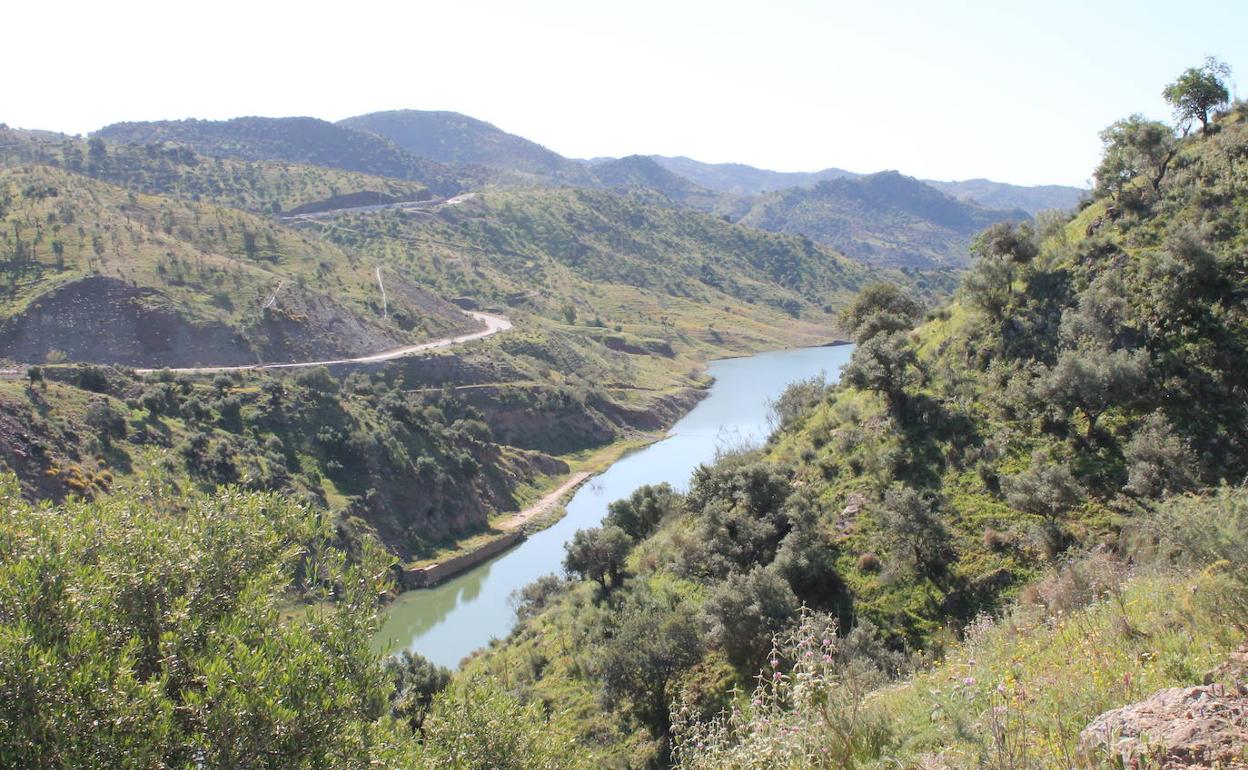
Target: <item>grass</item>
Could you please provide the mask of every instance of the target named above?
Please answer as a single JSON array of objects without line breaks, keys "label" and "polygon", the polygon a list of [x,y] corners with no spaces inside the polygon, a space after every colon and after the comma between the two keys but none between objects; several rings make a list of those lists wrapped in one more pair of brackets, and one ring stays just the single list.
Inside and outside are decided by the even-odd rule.
[{"label": "grass", "polygon": [[[1243,640],[1246,617],[1226,610],[1225,597],[1242,589],[1242,584],[1216,569],[1191,575],[1169,571],[1124,576],[1112,561],[1091,558],[1042,582],[1035,593],[999,620],[981,619],[945,658],[900,683],[867,692],[854,706],[837,700],[858,681],[851,667],[799,666],[774,689],[768,687],[743,704],[729,731],[695,728],[686,739],[685,769],[762,767],[753,758],[770,757],[767,767],[946,768],[1021,770],[1104,766],[1109,758],[1079,756],[1079,734],[1098,714],[1142,699],[1163,688],[1195,684]],[[817,725],[793,702],[841,704]],[[1070,569],[1082,570],[1082,578],[1070,578]]]},{"label": "grass", "polygon": [[917,761],[921,756],[954,767],[995,766],[1010,745],[1027,747],[1026,764],[1018,757],[1017,767],[1070,767],[1077,756],[1078,733],[1099,713],[1142,699],[1164,687],[1194,684],[1244,638],[1234,624],[1245,619],[1229,617],[1217,607],[1216,595],[1235,589],[1235,584],[1214,572],[1191,576],[1172,574],[1141,575],[1111,587],[1095,603],[1072,612],[1053,615],[1023,604],[1000,623],[981,623],[971,631],[967,642],[936,668],[875,696],[871,707],[892,717],[894,742],[889,751]]}]

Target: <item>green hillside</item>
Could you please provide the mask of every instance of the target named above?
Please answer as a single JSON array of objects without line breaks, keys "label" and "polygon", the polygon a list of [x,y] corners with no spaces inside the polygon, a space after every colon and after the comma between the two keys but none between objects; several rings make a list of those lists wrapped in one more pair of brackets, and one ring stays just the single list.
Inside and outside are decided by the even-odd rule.
[{"label": "green hillside", "polygon": [[996,225],[976,239],[977,262],[964,279],[956,302],[929,314],[894,286],[870,287],[841,318],[859,344],[838,385],[796,383],[775,406],[779,430],[762,450],[727,456],[695,473],[687,495],[650,487],[614,505],[603,527],[581,533],[567,552],[568,582],[552,578],[525,589],[512,638],[469,663],[466,676],[504,677],[534,702],[561,704],[550,725],[604,766],[664,762],[674,736],[681,767],[922,767],[937,758],[953,767],[978,767],[1024,748],[1040,767],[1070,766],[1082,727],[1103,710],[1143,698],[1158,687],[1193,684],[1241,640],[1248,609],[1244,604],[1243,492],[1235,487],[1248,472],[1248,403],[1242,398],[1248,326],[1244,248],[1248,234],[1248,178],[1237,158],[1248,145],[1248,113],[1241,103],[1204,135],[1176,136],[1164,175],[1130,135],[1109,133],[1101,196],[1072,219],[1046,218],[1035,227]]},{"label": "green hillside", "polygon": [[144,366],[253,363],[259,361],[313,360],[374,352],[476,325],[452,305],[395,275],[388,290],[390,306],[382,310],[375,266],[328,243],[236,209],[134,192],[57,168],[21,165],[0,169],[0,252],[5,256],[0,356],[29,363],[63,359]]},{"label": "green hillside", "polygon": [[452,195],[495,176],[482,167],[452,166],[414,155],[390,141],[368,132],[355,130],[314,118],[278,118],[244,117],[224,121],[194,120],[119,123],[104,127],[92,135],[110,142],[143,145],[171,142],[187,145],[203,155],[251,160],[274,160],[330,167],[367,174],[418,182],[440,195]]},{"label": "green hillside", "polygon": [[969,259],[968,247],[974,234],[993,222],[1028,219],[1026,212],[990,210],[954,199],[912,178],[893,172],[882,172],[874,175],[825,181],[812,188],[792,188],[759,197],[739,222],[775,232],[800,233],[872,265],[923,267],[965,266]]},{"label": "green hillside", "polygon": [[[397,272],[449,296],[471,296],[488,303],[534,312],[555,321],[571,320],[591,334],[609,335],[617,325],[627,332],[679,342],[753,350],[827,330],[834,322],[834,313],[872,273],[864,267],[806,239],[768,233],[669,205],[655,205],[647,195],[623,196],[603,191],[550,190],[488,191],[460,204],[429,212],[392,211],[354,214],[305,225],[334,242],[384,261]],[[929,292],[944,288],[942,277],[898,277],[899,281],[922,282]]]},{"label": "green hillside", "polygon": [[187,145],[170,142],[135,144],[84,140],[63,135],[0,128],[0,165],[40,164],[54,166],[136,191],[209,203],[265,214],[279,214],[353,195],[363,201],[420,200],[433,196],[423,184],[394,178],[374,176],[323,166],[263,160],[247,161],[201,155]]}]

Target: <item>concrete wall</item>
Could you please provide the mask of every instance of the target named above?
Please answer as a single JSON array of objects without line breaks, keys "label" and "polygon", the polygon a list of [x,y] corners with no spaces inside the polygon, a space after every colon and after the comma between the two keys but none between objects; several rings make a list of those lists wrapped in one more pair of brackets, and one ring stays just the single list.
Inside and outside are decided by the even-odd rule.
[{"label": "concrete wall", "polygon": [[522,531],[508,533],[476,550],[440,563],[421,568],[404,569],[402,575],[402,589],[431,587],[468,570],[499,554],[524,540],[526,536]]}]

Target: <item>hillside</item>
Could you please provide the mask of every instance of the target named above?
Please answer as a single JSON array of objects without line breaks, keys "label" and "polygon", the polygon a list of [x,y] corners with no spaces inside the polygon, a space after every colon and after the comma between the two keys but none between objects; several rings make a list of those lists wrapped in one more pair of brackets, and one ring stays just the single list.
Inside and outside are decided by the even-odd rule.
[{"label": "hillside", "polygon": [[973,235],[993,222],[1028,219],[1026,212],[987,209],[953,199],[912,178],[893,172],[827,181],[810,188],[792,188],[759,197],[739,222],[771,231],[800,234],[829,245],[851,257],[876,265],[931,267],[965,265],[969,257],[968,248]]},{"label": "hillside", "polygon": [[471,327],[476,323],[441,299],[396,275],[390,282],[388,311],[381,307],[375,269],[337,247],[238,210],[136,193],[57,168],[22,165],[0,169],[0,252],[6,256],[0,342],[0,356],[31,363],[63,359],[142,366],[171,366],[301,360],[365,354]]},{"label": "hillside", "polygon": [[[623,196],[611,192],[567,189],[490,191],[436,213],[392,211],[341,216],[331,222],[306,224],[336,243],[385,261],[394,271],[450,297],[465,296],[562,321],[589,325],[584,333],[610,336],[615,325],[634,334],[668,339],[681,344],[761,349],[769,343],[833,324],[833,314],[872,273],[866,268],[810,241],[734,225],[717,218],[670,205],[655,205],[647,195]],[[907,283],[922,281],[929,292],[944,289],[941,277],[898,277]]]},{"label": "hillside", "polygon": [[84,140],[65,135],[0,128],[0,165],[38,164],[52,166],[140,192],[226,206],[264,214],[282,214],[352,196],[370,200],[423,200],[433,197],[428,188],[417,182],[369,175],[323,166],[263,160],[246,161],[201,155],[188,146],[171,142],[136,144]]},{"label": "hillside", "polygon": [[622,158],[607,160],[594,164],[591,168],[593,186],[623,192],[649,189],[657,192],[670,201],[697,210],[707,212],[720,209],[731,209],[735,202],[670,171],[646,156],[635,155]]},{"label": "hillside", "polygon": [[[866,176],[834,167],[815,172],[777,172],[735,163],[710,164],[683,157],[650,156],[660,165],[710,190],[738,195],[755,195],[796,187],[813,187],[822,182],[836,179]],[[1059,185],[1024,186],[979,179],[956,181],[938,181],[924,179],[923,183],[957,199],[991,209],[1020,209],[1033,216],[1041,211],[1054,209],[1072,211],[1086,191],[1079,188]]]},{"label": "hillside", "polygon": [[[603,526],[577,535],[564,562],[568,580],[548,579],[526,589],[512,638],[468,663],[468,676],[507,676],[534,701],[566,704],[550,723],[603,764],[663,763],[673,738],[681,767],[810,767],[981,766],[1026,752],[1041,767],[1068,767],[1077,752],[1105,750],[1079,734],[1101,711],[1141,700],[1159,687],[1191,687],[1241,641],[1246,620],[1243,479],[1248,469],[1248,404],[1244,401],[1248,279],[1242,251],[1248,229],[1248,177],[1236,158],[1248,147],[1248,112],[1241,103],[1206,135],[1170,136],[1176,153],[1166,171],[1142,165],[1071,219],[1045,219],[1037,226],[995,225],[976,240],[977,263],[965,276],[956,302],[929,314],[894,286],[868,287],[841,318],[859,344],[839,383],[797,382],[775,405],[778,430],[762,450],[730,454],[694,473],[688,493],[648,487],[613,505]],[[1098,178],[1108,177],[1130,144],[1111,144]]]},{"label": "hillside", "polygon": [[585,167],[525,138],[504,132],[491,124],[459,113],[439,111],[396,110],[366,114],[339,121],[338,125],[369,132],[385,138],[412,154],[445,163],[472,164],[531,174],[541,179],[573,181],[586,178]]},{"label": "hillside", "polygon": [[453,195],[495,176],[481,167],[447,165],[409,153],[390,141],[379,136],[310,117],[285,118],[243,117],[224,121],[195,120],[118,123],[103,128],[92,135],[110,142],[143,145],[171,142],[188,146],[203,155],[251,160],[272,160],[322,166],[421,183],[438,195]]}]

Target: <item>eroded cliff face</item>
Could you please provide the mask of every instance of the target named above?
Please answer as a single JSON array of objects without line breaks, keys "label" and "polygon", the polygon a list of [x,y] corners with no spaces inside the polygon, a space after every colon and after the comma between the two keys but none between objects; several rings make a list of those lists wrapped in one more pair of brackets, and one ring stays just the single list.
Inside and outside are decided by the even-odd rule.
[{"label": "eroded cliff face", "polygon": [[24,311],[6,320],[0,328],[0,355],[25,363],[45,362],[56,350],[69,360],[137,366],[188,366],[203,362],[231,365],[251,363],[256,360],[246,340],[226,323],[190,320],[166,297],[152,289],[134,287],[119,279],[105,276],[91,276],[62,285],[32,301]]},{"label": "eroded cliff face", "polygon": [[149,368],[239,365],[324,360],[368,355],[429,338],[468,332],[480,327],[479,322],[418,286],[393,280],[393,310],[404,314],[406,329],[349,309],[322,294],[291,287],[283,289],[272,304],[256,311],[254,321],[239,327],[223,321],[193,316],[164,293],[108,276],[88,276],[62,285],[36,298],[22,311],[0,324],[0,355],[23,363],[43,363],[51,357],[73,361]]}]

